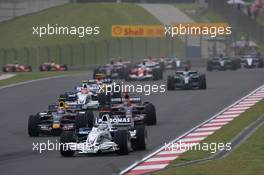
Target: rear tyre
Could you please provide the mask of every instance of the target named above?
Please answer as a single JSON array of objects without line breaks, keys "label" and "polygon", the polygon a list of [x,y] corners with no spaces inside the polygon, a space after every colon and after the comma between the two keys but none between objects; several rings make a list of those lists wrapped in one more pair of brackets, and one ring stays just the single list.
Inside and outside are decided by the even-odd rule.
[{"label": "rear tyre", "polygon": [[168,91],[175,90],[175,82],[174,77],[170,76],[168,76],[167,83],[167,89]]},{"label": "rear tyre", "polygon": [[8,71],[7,67],[3,67],[3,72],[8,72]]},{"label": "rear tyre", "polygon": [[210,61],[207,61],[207,66],[206,67],[207,71],[212,71],[213,69]]},{"label": "rear tyre", "polygon": [[151,102],[150,104],[149,102],[145,104],[145,109],[146,117],[144,122],[148,125],[156,125],[157,121],[156,116],[156,112],[155,107]]},{"label": "rear tyre", "polygon": [[263,59],[260,59],[259,62],[258,68],[263,68]]},{"label": "rear tyre", "polygon": [[116,144],[117,144],[119,149],[115,152],[117,152],[117,154],[121,155],[125,155],[129,154],[129,142],[130,142],[129,138],[129,134],[127,130],[119,130],[115,133],[114,140]]},{"label": "rear tyre", "polygon": [[71,150],[67,147],[66,143],[72,142],[76,142],[76,139],[75,139],[72,131],[65,131],[61,134],[60,139],[60,152],[63,157],[70,157],[74,156],[75,151]]},{"label": "rear tyre", "polygon": [[28,66],[28,72],[32,72],[32,67],[30,66]]},{"label": "rear tyre", "polygon": [[85,114],[78,114],[75,119],[75,125],[76,129],[90,127],[88,128],[92,128],[94,124],[94,116],[92,111],[86,111]]},{"label": "rear tyre", "polygon": [[232,61],[231,66],[231,70],[237,70],[237,65],[235,61]]},{"label": "rear tyre", "polygon": [[67,65],[63,65],[64,71],[68,71],[68,66]]},{"label": "rear tyre", "polygon": [[105,92],[98,94],[97,98],[98,96],[98,101],[100,105],[101,106],[105,106],[109,104],[110,104],[111,100],[111,95],[110,94],[106,94],[106,92]]},{"label": "rear tyre", "polygon": [[38,125],[40,124],[40,120],[39,115],[30,115],[28,121],[28,132],[29,136],[34,137],[35,137],[39,136],[40,132]]},{"label": "rear tyre", "polygon": [[199,76],[199,89],[206,89],[207,88],[206,81],[206,76],[203,74]]},{"label": "rear tyre", "polygon": [[160,78],[159,70],[157,69],[153,69],[153,73],[152,71],[153,76],[153,80],[159,80]]}]

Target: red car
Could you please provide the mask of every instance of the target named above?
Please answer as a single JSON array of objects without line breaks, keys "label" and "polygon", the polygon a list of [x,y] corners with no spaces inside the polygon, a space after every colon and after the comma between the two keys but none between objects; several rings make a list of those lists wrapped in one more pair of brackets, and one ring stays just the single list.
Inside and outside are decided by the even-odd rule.
[{"label": "red car", "polygon": [[46,62],[48,63],[43,63],[43,64],[39,66],[39,70],[42,71],[67,71],[68,69],[67,65],[60,65],[53,62]]},{"label": "red car", "polygon": [[3,72],[32,72],[32,67],[30,66],[19,64],[6,64],[3,68]]}]

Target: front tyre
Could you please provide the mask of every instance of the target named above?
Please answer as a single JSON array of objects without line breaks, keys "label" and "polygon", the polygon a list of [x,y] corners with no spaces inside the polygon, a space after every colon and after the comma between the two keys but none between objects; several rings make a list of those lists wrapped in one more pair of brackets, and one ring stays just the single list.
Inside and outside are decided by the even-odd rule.
[{"label": "front tyre", "polygon": [[76,139],[75,139],[72,131],[64,131],[60,137],[60,152],[63,157],[70,157],[74,156],[75,151],[71,150],[68,146],[67,143],[72,142],[76,142]]},{"label": "front tyre", "polygon": [[117,144],[119,149],[115,152],[117,152],[117,154],[122,155],[128,155],[129,153],[129,144],[130,140],[129,138],[129,134],[127,130],[119,130],[115,133],[114,140],[116,144]]},{"label": "front tyre", "polygon": [[135,150],[146,150],[147,140],[147,132],[144,125],[137,125],[136,127],[135,125],[136,133],[136,138],[134,144],[134,146],[133,146]]},{"label": "front tyre", "polygon": [[39,127],[38,125],[40,124],[40,120],[39,115],[30,115],[28,121],[28,132],[29,136],[34,137],[38,137],[40,133]]}]

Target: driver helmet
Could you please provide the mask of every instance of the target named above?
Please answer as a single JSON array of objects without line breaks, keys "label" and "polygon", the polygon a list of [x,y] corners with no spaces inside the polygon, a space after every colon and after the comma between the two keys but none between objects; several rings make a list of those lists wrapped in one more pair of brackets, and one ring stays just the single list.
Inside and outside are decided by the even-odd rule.
[{"label": "driver helmet", "polygon": [[128,94],[129,93],[125,93],[124,97],[124,101],[123,102],[125,106],[131,106],[130,98]]},{"label": "driver helmet", "polygon": [[83,84],[82,88],[81,89],[81,93],[84,94],[88,94],[89,90],[88,86],[86,85],[88,84]]}]

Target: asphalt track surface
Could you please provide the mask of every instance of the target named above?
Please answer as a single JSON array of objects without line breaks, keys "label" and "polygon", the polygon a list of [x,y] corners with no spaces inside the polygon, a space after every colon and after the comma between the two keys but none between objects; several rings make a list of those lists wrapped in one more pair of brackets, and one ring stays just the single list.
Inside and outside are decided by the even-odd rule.
[{"label": "asphalt track surface", "polygon": [[[182,134],[193,127],[211,117],[211,116],[238,99],[264,83],[264,69],[242,69],[237,71],[211,72],[207,73],[208,90],[200,90],[172,91],[161,94],[153,94],[149,96],[143,96],[143,100],[152,102],[156,106],[158,121],[157,126],[148,126],[148,146],[147,151],[133,152],[126,156],[119,156],[115,154],[108,154],[97,156],[90,155],[71,158],[64,158],[56,151],[48,151],[41,154],[36,151],[32,151],[32,142],[47,142],[47,140],[56,141],[57,137],[50,137],[30,138],[27,134],[27,123],[29,115],[45,110],[48,104],[53,103],[56,99],[59,93],[70,90],[83,79],[87,79],[90,76],[86,75],[71,77],[63,77],[50,80],[45,80],[4,89],[0,90],[1,99],[0,104],[0,175],[35,174],[41,175],[44,174],[55,175],[62,174],[64,175],[81,174],[85,173],[98,175],[107,174],[116,174],[131,164],[152,152],[169,141]],[[166,82],[164,81],[159,81],[158,84]]]}]

